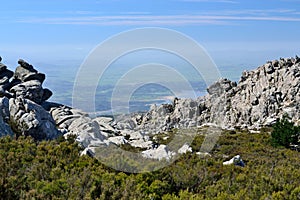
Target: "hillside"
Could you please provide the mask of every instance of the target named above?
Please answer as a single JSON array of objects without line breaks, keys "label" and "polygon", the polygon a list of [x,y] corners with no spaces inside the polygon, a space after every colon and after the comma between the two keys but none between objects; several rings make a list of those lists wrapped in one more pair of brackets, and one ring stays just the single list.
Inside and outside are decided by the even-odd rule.
[{"label": "hillside", "polygon": [[[139,174],[129,174],[112,170],[94,159],[87,156],[79,156],[80,149],[77,144],[71,141],[55,140],[48,142],[35,143],[32,139],[21,137],[17,140],[6,137],[0,139],[0,199],[112,199],[221,199],[250,199],[280,199],[293,200],[300,199],[300,189],[299,185],[300,175],[300,153],[283,148],[273,148],[269,142],[270,135],[266,132],[251,134],[244,132],[223,132],[210,156],[200,158],[196,153],[186,153],[173,164],[155,172]],[[222,162],[239,153],[247,165],[243,168],[233,165],[223,166]],[[200,147],[204,137],[198,134],[191,146],[195,151]]]},{"label": "hillside", "polygon": [[[300,199],[300,156],[299,152],[281,147],[272,147],[270,136],[274,122],[283,116],[290,117],[294,123],[299,124],[299,82],[300,59],[297,57],[269,62],[250,72],[244,72],[238,84],[226,79],[221,79],[208,88],[208,95],[194,99],[174,99],[173,104],[153,105],[147,113],[140,113],[118,116],[118,118],[104,117],[91,118],[88,114],[70,107],[47,101],[52,94],[51,90],[41,87],[46,75],[35,70],[33,66],[23,60],[19,60],[19,65],[14,73],[0,62],[1,111],[0,124],[1,135],[0,142],[0,199],[178,199]],[[238,154],[244,160],[245,167],[222,164]]]}]

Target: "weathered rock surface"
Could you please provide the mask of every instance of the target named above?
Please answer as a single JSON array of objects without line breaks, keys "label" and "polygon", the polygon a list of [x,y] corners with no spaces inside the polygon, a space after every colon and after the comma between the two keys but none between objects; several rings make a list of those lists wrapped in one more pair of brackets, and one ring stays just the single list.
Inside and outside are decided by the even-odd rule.
[{"label": "weathered rock surface", "polygon": [[169,160],[174,156],[175,156],[175,152],[169,151],[169,150],[166,145],[160,145],[158,148],[152,149],[147,150],[142,152],[142,156],[146,158],[148,158],[160,160],[164,159]]},{"label": "weathered rock surface", "polygon": [[65,137],[74,136],[76,137],[76,141],[80,143],[82,147],[86,149],[85,152],[91,147],[95,147],[106,144],[104,141],[106,137],[102,132],[100,126],[96,121],[92,119],[86,114],[78,110],[74,109],[64,106],[59,106],[51,108],[50,113],[53,117],[56,123],[58,128],[63,132]]},{"label": "weathered rock surface", "polygon": [[[19,66],[16,68],[15,73],[7,69],[7,66],[1,63],[2,59],[0,56],[0,126],[1,136],[7,135],[26,136],[31,136],[37,140],[47,140],[56,138],[62,135],[66,137],[73,135],[85,150],[84,152],[93,152],[95,147],[102,145],[106,145],[113,143],[121,144],[128,141],[122,139],[123,136],[116,137],[114,127],[110,126],[112,119],[102,118],[91,119],[87,114],[75,109],[55,103],[46,102],[52,95],[51,91],[42,87],[45,78],[45,74],[39,73],[33,66],[21,59],[18,62]],[[110,140],[107,139],[108,136],[113,136]]]},{"label": "weathered rock surface", "polygon": [[191,99],[179,99],[175,98],[173,104],[154,105],[145,115],[138,114],[125,120],[121,120],[117,122],[117,128],[154,133],[167,131],[173,128],[186,128],[200,126],[204,124],[215,124],[223,128],[229,129],[236,128],[259,129],[263,126],[267,126],[273,123],[284,114],[288,114],[294,122],[300,123],[300,58],[294,58],[282,59],[268,62],[252,71],[244,71],[238,83],[233,82],[227,79],[222,79],[207,88],[208,94],[195,100]]},{"label": "weathered rock surface", "polygon": [[9,99],[5,97],[4,98],[0,98],[0,131],[0,137],[7,135],[12,136],[13,136],[13,132],[11,128],[8,123],[9,123],[9,115],[10,117],[9,108]]},{"label": "weathered rock surface", "polygon": [[0,60],[0,84],[1,110],[0,125],[1,135],[13,135],[13,131],[17,136],[24,135],[29,135],[36,139],[36,140],[51,139],[57,138],[62,133],[57,130],[55,122],[52,117],[43,107],[37,104],[41,104],[49,98],[53,94],[50,90],[42,88],[42,84],[45,79],[45,75],[37,72],[32,66],[23,60],[18,61],[19,65],[14,73],[6,68],[8,67],[1,63],[2,57]]},{"label": "weathered rock surface", "polygon": [[21,98],[19,97],[15,99],[11,98],[9,101],[9,110],[10,118],[9,122],[12,128],[17,135],[32,136],[35,140],[52,139],[57,138],[61,134],[56,128],[55,122],[50,114],[39,105],[27,99]]},{"label": "weathered rock surface", "polygon": [[31,80],[19,84],[11,88],[10,91],[11,93],[15,94],[16,97],[19,97],[29,99],[39,104],[40,104],[52,96],[52,92],[51,91],[47,89],[43,89],[42,86],[41,82],[37,80]]},{"label": "weathered rock surface", "polygon": [[187,144],[184,144],[178,151],[179,154],[184,154],[188,152],[192,152],[192,148]]},{"label": "weathered rock surface", "polygon": [[[245,127],[251,129],[259,128],[264,125],[269,125],[274,122],[274,119],[278,118],[285,114],[288,114],[294,122],[298,123],[300,118],[300,97],[299,93],[300,85],[300,63],[298,59],[292,59],[282,59],[279,61],[273,61],[266,64],[253,71],[249,72],[245,71],[236,87],[234,87],[220,95],[218,99],[223,99],[227,101],[221,102],[221,105],[219,121],[223,120],[226,125],[233,127]],[[211,107],[216,107],[212,105]]]},{"label": "weathered rock surface", "polygon": [[32,65],[31,65],[25,61],[21,59],[18,62],[19,66],[17,67],[15,72],[14,74],[14,78],[23,82],[29,81],[32,80],[38,80],[42,84],[45,79],[45,74],[39,73],[38,72],[38,71],[34,69]]},{"label": "weathered rock surface", "polygon": [[42,84],[44,82],[45,78],[45,74],[39,73],[38,72],[38,71],[34,69],[32,65],[29,64],[23,60],[20,59],[18,62],[20,64],[16,69],[14,74],[14,78],[11,83],[12,87],[9,91],[14,94],[14,97],[20,97],[32,100],[33,101],[38,104],[41,104],[52,96],[52,92],[48,89],[43,89]]}]

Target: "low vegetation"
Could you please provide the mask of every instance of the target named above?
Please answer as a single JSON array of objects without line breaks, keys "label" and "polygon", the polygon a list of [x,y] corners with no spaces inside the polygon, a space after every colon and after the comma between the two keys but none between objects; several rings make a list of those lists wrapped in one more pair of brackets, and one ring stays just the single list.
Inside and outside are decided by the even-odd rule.
[{"label": "low vegetation", "polygon": [[[166,200],[171,199],[265,199],[300,199],[300,153],[283,147],[272,147],[270,132],[265,132],[254,134],[230,131],[222,134],[210,156],[201,158],[194,153],[187,153],[175,162],[167,167],[154,172],[139,174],[129,174],[113,170],[102,164],[97,160],[87,156],[79,156],[81,150],[74,141],[61,139],[53,141],[47,141],[36,143],[33,139],[21,137],[15,139],[8,137],[0,138],[0,199],[162,199]],[[223,166],[222,162],[229,159],[238,153],[246,163],[246,167],[230,166]],[[204,138],[199,134],[191,145],[194,151],[198,151]]]},{"label": "low vegetation", "polygon": [[289,120],[288,116],[284,116],[281,120],[279,120],[274,124],[274,128],[271,134],[271,141],[273,146],[283,146],[288,148],[292,145],[297,145],[299,144],[300,136],[300,127],[294,125],[294,123]]}]

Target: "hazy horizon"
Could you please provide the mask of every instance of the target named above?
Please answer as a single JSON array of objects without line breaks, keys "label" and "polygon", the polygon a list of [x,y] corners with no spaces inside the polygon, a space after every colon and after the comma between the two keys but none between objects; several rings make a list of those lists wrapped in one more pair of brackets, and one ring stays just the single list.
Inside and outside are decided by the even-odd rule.
[{"label": "hazy horizon", "polygon": [[[251,1],[235,0],[175,0],[153,1],[146,0],[142,2],[135,0],[121,0],[105,1],[93,0],[89,1],[79,0],[75,2],[70,0],[36,1],[37,0],[19,1],[14,0],[2,2],[1,7],[0,23],[2,28],[0,35],[0,54],[9,64],[13,64],[17,58],[21,57],[32,62],[42,62],[51,63],[63,60],[72,60],[77,59],[82,61],[97,45],[114,35],[131,29],[147,27],[159,27],[172,29],[183,33],[195,40],[204,47],[219,65],[229,62],[228,57],[233,57],[240,62],[249,55],[254,60],[260,60],[260,64],[263,60],[281,57],[293,56],[300,53],[299,29],[300,17],[300,0],[294,0]],[[246,61],[246,64],[254,65],[258,63]]]},{"label": "hazy horizon", "polygon": [[[31,63],[34,67],[47,76],[44,86],[53,90],[54,94],[51,100],[61,102],[70,102],[73,85],[77,73],[81,65],[93,49],[113,36],[129,30],[147,27],[156,27],[169,29],[180,32],[200,44],[209,55],[221,72],[221,76],[237,82],[243,70],[254,69],[269,60],[279,59],[281,57],[292,57],[300,53],[299,27],[300,21],[300,0],[274,0],[262,1],[256,0],[252,1],[234,0],[171,0],[157,1],[117,0],[107,1],[93,0],[89,1],[81,0],[74,1],[68,0],[36,1],[38,0],[18,1],[13,0],[2,2],[0,10],[0,22],[2,29],[0,36],[0,55],[9,69],[14,70],[17,65],[17,60],[21,58]],[[130,61],[143,62],[147,56],[142,57],[138,56],[118,63],[118,66],[136,65]],[[190,80],[201,82],[201,79],[193,77],[194,73],[189,70],[182,70]],[[175,59],[171,64],[178,67],[185,66]],[[119,46],[112,46],[109,51],[113,51]],[[191,54],[190,49],[186,47],[186,51]],[[127,41],[118,45],[125,46]]]}]

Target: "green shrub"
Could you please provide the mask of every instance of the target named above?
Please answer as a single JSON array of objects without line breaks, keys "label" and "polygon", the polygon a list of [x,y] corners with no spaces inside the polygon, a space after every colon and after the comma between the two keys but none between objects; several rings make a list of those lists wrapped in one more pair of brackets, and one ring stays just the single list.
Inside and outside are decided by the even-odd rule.
[{"label": "green shrub", "polygon": [[[200,157],[195,153],[185,154],[173,163],[157,171],[138,174],[132,174],[116,171],[107,167],[98,160],[85,156],[80,156],[81,149],[75,141],[61,139],[57,140],[37,142],[31,138],[22,136],[17,139],[6,137],[0,138],[0,200],[13,199],[114,199],[122,200],[133,199],[163,199],[168,200],[175,199],[200,199],[228,199],[232,200],[245,199],[285,199],[290,200],[299,199],[300,195],[299,181],[300,177],[300,153],[283,148],[278,149],[271,146],[269,141],[271,137],[269,133],[257,133],[251,134],[238,132],[235,134],[225,133],[220,136],[215,149],[211,152],[211,156]],[[242,168],[234,166],[223,166],[222,162],[239,153],[246,163],[246,167]],[[199,136],[192,144],[198,150],[203,141],[203,136]]]},{"label": "green shrub", "polygon": [[289,120],[288,116],[285,115],[281,120],[279,120],[274,124],[272,133],[271,134],[271,142],[273,146],[282,146],[289,147],[291,143],[292,144],[298,144],[298,139],[300,130],[299,127],[293,125],[295,124]]}]

